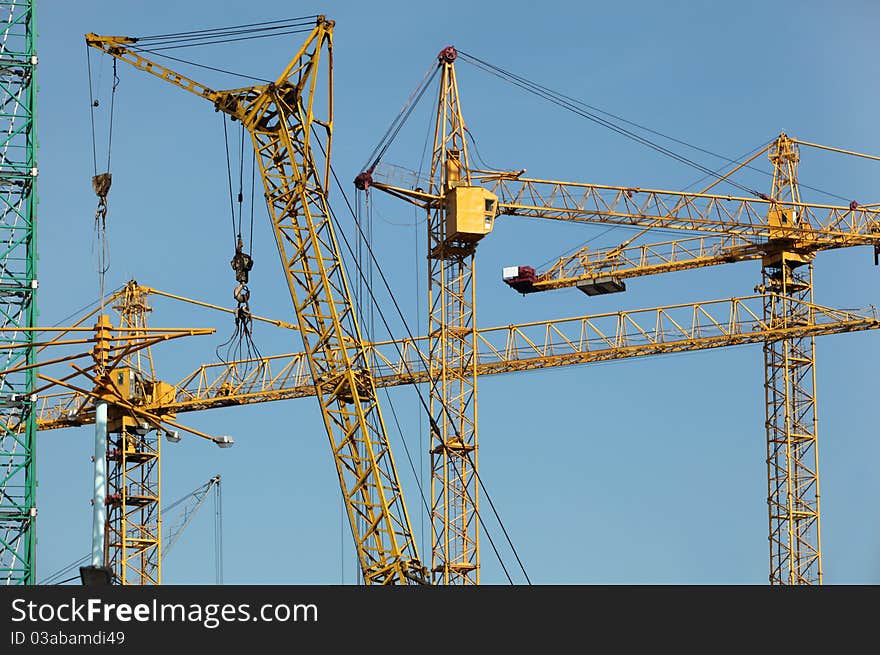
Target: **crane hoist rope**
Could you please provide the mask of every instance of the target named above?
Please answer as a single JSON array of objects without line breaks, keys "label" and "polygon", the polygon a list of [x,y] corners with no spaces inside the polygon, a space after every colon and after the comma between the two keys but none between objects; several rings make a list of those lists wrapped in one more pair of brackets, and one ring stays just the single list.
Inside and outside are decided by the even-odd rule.
[{"label": "crane hoist rope", "polygon": [[97,145],[95,111],[100,105],[99,99],[95,98],[95,90],[92,83],[90,51],[86,48],[87,60],[93,163],[93,176],[91,182],[92,188],[98,199],[94,220],[94,240],[92,246],[93,253],[97,248],[97,267],[102,307],[104,303],[106,274],[109,270],[109,247],[106,234],[106,222],[108,211],[107,198],[112,184],[111,163],[113,124],[116,94],[120,79],[118,75],[116,60],[113,59],[107,144],[106,167],[104,172],[98,173]]},{"label": "crane hoist rope", "polygon": [[[409,339],[414,339],[413,334],[378,260],[370,244],[370,240],[364,232],[360,221],[333,166],[330,164],[330,172],[343,198],[356,227],[359,244],[363,243],[369,256],[369,262],[377,270]],[[491,509],[518,564],[528,584],[532,584],[517,550],[489,494],[471,461],[471,465],[480,486],[489,501]],[[361,282],[367,282],[361,261],[350,244],[335,213],[331,207],[331,215],[340,236],[350,256],[355,263],[355,268]],[[413,377],[411,384],[416,393],[420,405],[429,421],[429,428],[433,434],[439,433],[439,427],[431,414],[423,393]],[[480,512],[476,509],[475,514],[484,531],[509,583],[515,584],[496,546]],[[365,284],[364,287],[388,334],[393,334],[379,302],[372,290],[372,284]],[[385,394],[388,399],[407,456],[416,478],[413,462],[389,395],[386,389]],[[411,364],[403,354],[398,343],[393,343],[406,372],[412,374]],[[421,352],[415,351],[425,369],[430,367]],[[437,381],[430,378],[429,385],[436,387]],[[422,496],[422,500],[427,506],[426,499]],[[420,486],[420,494],[424,493]],[[457,430],[453,423],[453,430]]]},{"label": "crane hoist rope", "polygon": [[[328,219],[332,213],[329,207],[323,207],[323,192],[316,196],[306,196],[308,204],[299,206],[311,212],[311,219],[315,223],[309,225],[309,234],[301,235],[291,230],[285,222],[290,218],[295,218],[295,214],[288,213],[289,209],[278,212],[279,204],[283,197],[277,194],[285,191],[286,185],[291,184],[296,180],[287,179],[297,173],[299,164],[299,150],[292,150],[287,141],[293,135],[282,130],[274,137],[272,132],[265,132],[260,112],[267,110],[281,112],[275,116],[289,120],[305,118],[298,115],[303,109],[290,103],[289,96],[280,94],[290,84],[284,77],[290,75],[296,60],[289,65],[288,69],[278,81],[265,87],[257,87],[229,92],[217,92],[192,80],[149,61],[139,54],[137,48],[127,47],[139,41],[126,37],[99,37],[90,34],[86,37],[89,45],[95,47],[140,69],[153,74],[181,88],[214,102],[215,108],[246,123],[254,140],[255,149],[259,152],[264,184],[271,214],[276,227],[276,237],[282,257],[285,257],[283,246],[289,242],[296,248],[303,248],[307,242],[300,243],[304,236],[320,239],[315,243],[322,248],[332,248],[333,233],[324,234],[322,212]],[[393,532],[376,533],[377,519],[371,519],[365,523],[369,528],[365,531],[357,531],[356,538],[361,558],[362,567],[367,582],[386,582],[425,581],[423,570],[417,558],[408,520],[404,514],[398,518],[390,517],[390,521],[397,521],[393,528]],[[313,311],[307,308],[318,298],[312,277],[315,272],[311,270],[311,259],[307,260],[308,268],[303,272],[296,271],[291,268],[293,263],[284,259],[288,281],[292,293],[302,285],[308,293],[300,301],[295,294],[294,299],[299,319],[303,317],[302,310]],[[365,405],[363,409],[371,426],[368,430],[371,438],[382,437],[374,443],[382,450],[372,453],[367,452],[371,457],[386,458],[390,464],[390,453],[384,441],[385,435],[373,432],[379,428],[384,431],[372,394],[367,394],[361,401],[368,401],[371,406]],[[332,24],[320,19],[313,35],[298,55],[304,62],[311,58],[317,58],[324,39],[329,47],[329,28]],[[382,471],[382,485],[376,489],[387,496],[385,512],[394,511],[397,504],[405,512],[401,495],[397,487],[396,473],[392,470]],[[391,551],[378,550],[378,555],[363,549],[361,540],[375,535],[380,550],[384,545],[377,540],[380,534],[394,535],[398,538],[402,538],[398,559],[394,559]],[[325,408],[323,404],[327,400],[321,399],[329,432],[331,425],[346,423],[355,418],[348,409],[337,415],[335,409]],[[343,484],[343,491],[347,493],[347,480],[341,468],[356,464],[357,460],[349,460],[344,449],[350,446],[333,446],[338,451],[336,464],[340,472],[340,480]],[[310,127],[325,126],[329,137],[330,122],[325,123],[309,115],[303,125],[303,138],[308,139],[310,135],[320,144]],[[350,503],[352,499],[348,499],[348,510],[351,519],[357,513],[372,512],[371,505],[374,501],[369,500],[367,505],[355,506]],[[373,487],[362,484],[373,479],[360,474],[358,486],[353,488],[353,493],[363,495]],[[316,320],[324,320],[321,313],[314,315],[310,314],[304,325],[301,319],[300,332],[309,333],[313,331],[310,321]],[[311,154],[306,150],[304,163],[310,164],[304,170],[309,175],[315,175],[314,183],[318,183],[317,171],[314,167],[315,162],[309,161]],[[329,267],[328,274],[337,275],[338,263],[325,259],[316,259],[314,263]],[[352,445],[360,441],[360,433],[347,427],[343,434]],[[286,154],[292,155],[293,172],[289,173],[281,168]],[[319,345],[323,352],[322,357],[327,354],[332,343],[323,338]],[[328,363],[333,363],[335,355],[326,362],[322,360],[310,360],[310,366],[317,363],[323,366]],[[342,311],[339,316],[346,321],[350,311],[339,306]],[[308,80],[314,77],[314,72],[305,67],[304,74]],[[306,51],[308,44],[318,42],[314,53]],[[277,173],[283,173],[280,188],[276,182]],[[343,290],[335,281],[331,281],[332,288]],[[326,176],[330,164],[325,161],[325,165],[328,169],[322,172]],[[308,250],[304,250],[298,251],[309,257]],[[306,179],[307,184],[312,184],[313,179]],[[308,340],[304,339],[308,350],[310,346]],[[325,160],[329,154],[329,140]],[[380,509],[380,505],[372,505],[376,510]],[[373,423],[373,418],[378,419],[379,423]],[[297,161],[293,161],[293,155],[297,156]],[[306,81],[300,81],[301,88]],[[307,146],[307,142],[303,140],[302,145]],[[331,441],[335,437],[331,431]],[[253,118],[248,112],[253,111]],[[254,92],[256,96],[247,95]],[[322,185],[326,190],[326,182]],[[362,445],[370,445],[365,441]],[[363,357],[358,355],[358,361]],[[348,329],[343,325],[342,330]],[[371,251],[370,256],[375,257]],[[362,566],[366,562],[368,566]]]},{"label": "crane hoist rope", "polygon": [[129,44],[129,49],[134,52],[144,53],[207,70],[218,72],[235,77],[269,84],[272,80],[252,75],[240,73],[196,62],[165,54],[161,51],[199,46],[211,45],[304,33],[310,32],[318,14],[300,17],[232,26],[141,37],[136,40],[139,45]]},{"label": "crane hoist rope", "polygon": [[[763,243],[761,293],[772,292],[763,302],[761,317],[767,325],[811,325],[815,320],[813,305],[812,260],[818,250],[863,245],[877,245],[880,221],[876,210],[851,199],[845,206],[809,204],[801,201],[797,178],[800,145],[811,146],[781,133],[766,152],[774,168],[772,191],[753,199],[716,193],[691,193],[524,178],[521,171],[481,171],[468,168],[465,136],[455,75],[451,60],[444,81],[448,90],[439,103],[431,191],[407,189],[376,181],[372,186],[427,210],[434,226],[431,256],[440,261],[431,280],[444,311],[430,314],[429,347],[439,341],[441,357],[463,371],[473,357],[463,360],[460,351],[477,352],[470,336],[476,304],[471,283],[474,243],[491,230],[493,217],[504,215],[629,225],[639,228],[639,234],[668,227],[687,232],[710,232],[715,243],[733,239]],[[765,340],[764,355],[771,582],[822,582],[819,524],[818,459],[816,446],[814,346],[810,335],[793,335],[782,340]],[[460,554],[472,552],[478,533],[462,530],[443,497],[436,515],[441,537],[454,532],[458,547],[452,548],[441,540],[434,540],[435,563],[431,570],[462,578],[478,568]],[[473,433],[472,450],[476,452],[476,401],[458,402],[465,384],[476,398],[476,368],[463,375],[450,374],[446,389]],[[753,247],[731,256],[729,248],[722,248],[720,255],[673,251],[674,259],[697,266],[754,259]],[[513,267],[513,275],[503,274],[504,281],[517,290],[526,281],[522,268],[535,280],[535,271],[529,267]],[[596,289],[600,280],[582,290],[590,296],[625,289],[614,279],[618,288]],[[632,259],[632,275],[648,274],[651,267]],[[436,447],[438,453],[448,460],[449,433]],[[445,458],[436,477],[449,477]],[[874,159],[878,158],[839,149],[827,149]],[[443,332],[453,329],[454,344]],[[486,221],[480,221],[484,197]],[[616,249],[611,249],[607,260],[614,261]],[[474,202],[466,208],[463,202],[469,196]],[[467,338],[458,336],[467,327]],[[795,438],[799,448],[790,448]]]},{"label": "crane hoist rope", "polygon": [[[238,172],[238,192],[233,191],[233,179],[226,114],[222,114],[227,183],[229,196],[233,248],[234,252],[230,265],[234,273],[236,282],[232,295],[237,304],[234,313],[234,331],[228,340],[216,348],[216,356],[224,362],[236,360],[260,358],[260,352],[253,338],[253,318],[249,304],[250,296],[249,275],[254,263],[252,255],[246,252],[242,233],[244,193],[244,159],[245,129],[242,123],[239,135]],[[251,177],[249,251],[253,250],[254,187],[255,153],[252,159]],[[251,371],[245,370],[240,373],[246,377]]]}]

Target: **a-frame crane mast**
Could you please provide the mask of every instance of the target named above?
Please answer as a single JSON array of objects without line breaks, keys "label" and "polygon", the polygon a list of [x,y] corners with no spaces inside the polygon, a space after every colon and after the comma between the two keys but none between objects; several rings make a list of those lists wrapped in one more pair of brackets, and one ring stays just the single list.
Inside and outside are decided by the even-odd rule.
[{"label": "a-frame crane mast", "polygon": [[421,565],[393,459],[347,282],[327,200],[333,114],[332,65],[332,22],[321,16],[297,54],[274,82],[264,85],[219,92],[147,59],[137,49],[135,38],[86,35],[87,44],[212,102],[215,108],[242,122],[252,137],[277,244],[333,455],[364,579],[367,584],[421,584],[427,581],[426,569]]}]

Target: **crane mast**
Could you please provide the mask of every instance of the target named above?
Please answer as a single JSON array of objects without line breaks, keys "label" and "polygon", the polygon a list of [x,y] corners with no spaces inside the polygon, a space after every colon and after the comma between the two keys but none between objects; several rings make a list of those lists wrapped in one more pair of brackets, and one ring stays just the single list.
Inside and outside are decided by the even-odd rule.
[{"label": "crane mast", "polygon": [[431,475],[432,574],[435,582],[443,584],[479,584],[478,486],[476,476],[478,456],[474,254],[479,236],[457,230],[448,208],[455,194],[470,187],[466,141],[454,65],[456,51],[448,46],[438,56],[441,76],[431,166],[431,191],[446,201],[428,210],[428,359],[430,363]]},{"label": "crane mast", "polygon": [[[479,584],[477,377],[481,375],[758,342],[764,347],[771,584],[821,583],[814,336],[880,327],[876,317],[859,317],[813,304],[812,259],[817,251],[862,245],[880,246],[880,209],[875,205],[825,205],[802,202],[797,185],[798,143],[784,134],[764,150],[775,167],[771,193],[752,198],[708,192],[694,193],[525,178],[523,172],[470,169],[454,63],[457,53],[450,46],[439,53],[440,81],[429,190],[407,189],[372,179],[372,168],[361,175],[359,188],[374,187],[425,209],[428,215],[428,336],[378,344],[364,344],[356,320],[327,201],[332,115],[332,84],[321,97],[317,71],[324,52],[332,60],[332,22],[321,17],[303,48],[274,84],[219,92],[152,62],[130,47],[136,39],[87,35],[87,43],[206,100],[248,128],[259,162],[269,211],[304,345],[304,352],[259,360],[258,375],[245,382],[235,373],[240,362],[202,368],[177,386],[177,397],[149,405],[155,415],[311,395],[318,397],[366,583],[425,583],[428,573],[418,559],[376,395],[376,387],[425,381],[430,384],[432,581],[445,584]],[[477,243],[493,229],[495,219],[506,215],[626,226],[681,231],[685,238],[654,244],[623,245],[604,251],[562,257],[547,273],[528,272],[509,284],[524,293],[578,285],[589,294],[623,290],[621,279],[750,260],[762,260],[762,281],[753,297],[719,301],[730,313],[725,321],[704,302],[650,310],[654,328],[639,324],[639,311],[482,330],[476,330],[474,260]],[[40,429],[90,422],[89,407],[74,396],[45,407]],[[610,332],[596,326],[612,315],[618,323]],[[317,99],[326,99],[326,114],[318,117]],[[426,364],[424,370],[412,367],[413,355]],[[74,417],[64,413],[73,402],[80,410]],[[680,311],[691,312],[688,320],[672,317]],[[499,343],[500,330],[508,330],[506,344]]]},{"label": "crane mast", "polygon": [[[161,507],[161,431],[158,426],[131,413],[125,408],[111,401],[107,409],[109,445],[107,456],[107,535],[104,548],[104,559],[114,578],[121,585],[161,585],[162,534]],[[111,372],[112,382],[127,400],[137,402],[162,402],[175,393],[171,386],[156,380],[151,351],[148,347],[133,353],[123,359],[122,365]],[[114,305],[120,317],[120,327],[128,330],[133,337],[146,337],[147,316],[152,310],[143,291],[135,284],[129,283],[122,291],[118,304]]]},{"label": "crane mast", "polygon": [[330,442],[364,580],[368,584],[425,584],[427,575],[419,559],[369,365],[343,267],[327,199],[332,127],[332,22],[321,16],[295,57],[273,83],[220,93],[144,58],[130,47],[137,39],[86,35],[88,44],[214,103],[215,108],[240,121],[250,133],[259,164],[269,213],[321,412]]},{"label": "crane mast", "polygon": [[[813,336],[805,336],[764,343],[770,569],[769,579],[772,584],[822,584],[816,396],[815,341]],[[799,251],[795,244],[769,253],[763,258],[761,290],[776,294],[777,301],[764,303],[764,320],[773,325],[800,325],[812,323],[813,282],[812,253]],[[799,157],[798,146],[782,133],[768,155],[774,167],[771,199],[781,203],[791,202],[795,207],[800,201],[797,177]],[[774,209],[767,214],[771,231],[798,224],[799,216],[793,211]]]}]

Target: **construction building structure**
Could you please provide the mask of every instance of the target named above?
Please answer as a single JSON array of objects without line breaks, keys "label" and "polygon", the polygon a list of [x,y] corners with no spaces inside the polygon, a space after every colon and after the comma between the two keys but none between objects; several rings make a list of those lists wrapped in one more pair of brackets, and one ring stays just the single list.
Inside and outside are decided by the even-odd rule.
[{"label": "construction building structure", "polygon": [[27,367],[10,374],[11,369],[34,363],[37,313],[37,230],[36,87],[37,56],[35,18],[33,0],[1,0],[0,5],[0,163],[0,329],[2,368],[0,372],[0,580],[12,585],[35,584],[36,531],[37,512],[36,495],[36,459],[35,370]]}]

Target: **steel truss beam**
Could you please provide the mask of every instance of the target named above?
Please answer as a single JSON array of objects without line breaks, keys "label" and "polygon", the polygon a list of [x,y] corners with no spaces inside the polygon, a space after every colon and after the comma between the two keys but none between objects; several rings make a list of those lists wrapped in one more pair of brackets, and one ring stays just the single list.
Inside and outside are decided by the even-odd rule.
[{"label": "steel truss beam", "polygon": [[[831,309],[811,304],[800,310],[809,314],[810,322],[782,324],[764,317],[765,307],[775,308],[784,298],[775,294],[754,296],[486,328],[477,330],[476,368],[478,376],[491,375],[749,344],[877,329],[880,323],[875,309],[860,313]],[[144,407],[145,411],[160,415],[311,396],[315,391],[304,352],[240,361],[202,365],[178,382],[174,399]],[[375,361],[375,380],[378,388],[430,382],[431,376],[424,364],[429,361],[429,338],[423,337],[366,344],[367,355]],[[39,429],[53,429],[93,423],[95,410],[88,397],[74,392],[41,396],[39,408]]]}]

